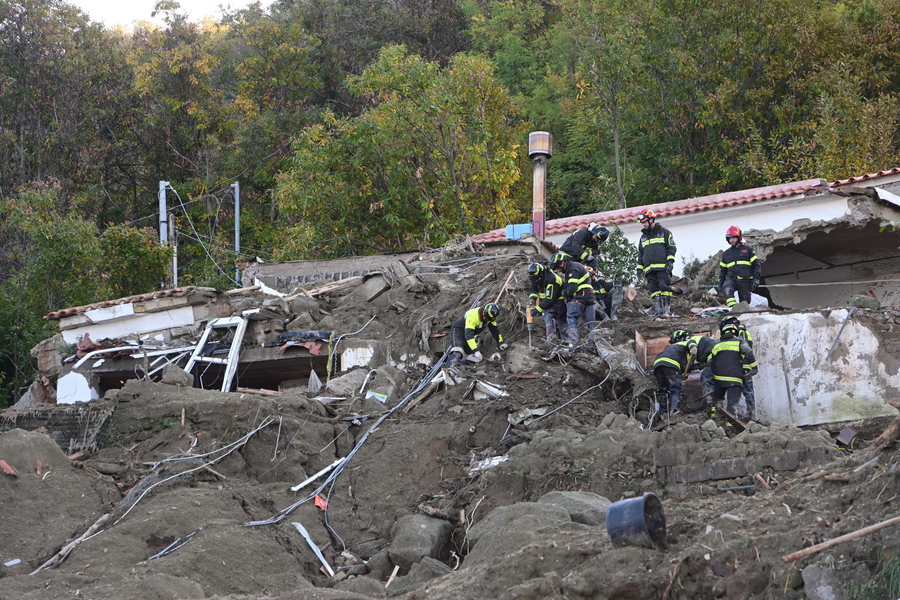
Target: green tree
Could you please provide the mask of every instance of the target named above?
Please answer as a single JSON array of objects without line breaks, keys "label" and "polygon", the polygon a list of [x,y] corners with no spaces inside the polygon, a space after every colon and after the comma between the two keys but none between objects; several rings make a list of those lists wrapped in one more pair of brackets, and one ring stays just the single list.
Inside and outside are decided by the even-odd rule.
[{"label": "green tree", "polygon": [[281,176],[276,196],[283,213],[292,216],[293,226],[282,248],[291,248],[301,256],[338,255],[348,252],[378,252],[439,244],[458,233],[476,233],[525,218],[528,194],[522,174],[525,130],[519,118],[519,111],[493,76],[492,67],[484,58],[456,55],[446,69],[409,53],[399,45],[384,48],[376,62],[361,75],[350,79],[347,87],[373,105],[360,117],[340,119],[332,115],[326,123],[307,128],[296,142],[292,168]]},{"label": "green tree", "polygon": [[172,249],[160,244],[155,230],[151,228],[139,228],[127,224],[109,226],[100,237],[99,247],[101,275],[105,283],[107,297],[115,298],[157,290],[166,278],[172,258]]}]

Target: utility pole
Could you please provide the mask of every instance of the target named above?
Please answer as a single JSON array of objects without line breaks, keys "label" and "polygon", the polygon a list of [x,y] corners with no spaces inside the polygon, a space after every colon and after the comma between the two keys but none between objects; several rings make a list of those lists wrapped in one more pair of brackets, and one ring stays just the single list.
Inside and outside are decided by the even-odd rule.
[{"label": "utility pole", "polygon": [[[167,214],[167,203],[166,190],[170,185],[168,181],[159,181],[159,189],[158,193],[159,209],[160,244],[164,246],[169,245],[169,220]],[[177,286],[177,248],[175,253],[173,253],[173,258],[170,276],[173,286]],[[174,239],[174,215],[172,215],[172,220],[171,227]]]},{"label": "utility pole", "polygon": [[[235,205],[235,244],[236,262],[237,264],[237,259],[240,255],[240,187],[239,182],[235,182],[231,186],[233,189]],[[241,284],[241,276],[240,269],[236,264],[236,274],[235,281],[239,287]]]}]

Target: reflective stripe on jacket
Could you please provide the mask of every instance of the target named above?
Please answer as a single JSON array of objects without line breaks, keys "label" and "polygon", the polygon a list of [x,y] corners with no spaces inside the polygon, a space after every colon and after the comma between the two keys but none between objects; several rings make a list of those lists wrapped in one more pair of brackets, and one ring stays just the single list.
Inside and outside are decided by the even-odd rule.
[{"label": "reflective stripe on jacket", "polygon": [[663,366],[677,368],[682,374],[687,371],[691,357],[697,352],[697,344],[692,337],[690,339],[671,344],[662,350],[657,356],[654,362],[654,369]]},{"label": "reflective stripe on jacket", "polygon": [[720,286],[727,278],[742,279],[759,279],[761,267],[760,263],[753,249],[743,243],[736,246],[727,248],[724,252],[720,264]]},{"label": "reflective stripe on jacket", "polygon": [[656,222],[652,230],[642,230],[642,235],[638,244],[638,267],[642,269],[645,274],[652,271],[661,271],[666,269],[667,264],[674,261],[677,249],[672,234]]},{"label": "reflective stripe on jacket", "polygon": [[496,321],[483,322],[481,318],[481,307],[477,307],[469,310],[453,324],[453,328],[464,328],[464,339],[471,350],[477,350],[477,335],[483,331],[486,326],[488,328],[499,344],[504,342]]},{"label": "reflective stripe on jacket", "polygon": [[756,360],[748,343],[740,338],[729,338],[719,342],[712,350],[710,362],[715,380],[723,387],[743,386],[744,377],[753,374],[757,368]]},{"label": "reflective stripe on jacket", "polygon": [[560,247],[560,251],[572,257],[577,261],[584,262],[599,251],[598,245],[594,235],[586,228],[580,228],[568,237]]}]

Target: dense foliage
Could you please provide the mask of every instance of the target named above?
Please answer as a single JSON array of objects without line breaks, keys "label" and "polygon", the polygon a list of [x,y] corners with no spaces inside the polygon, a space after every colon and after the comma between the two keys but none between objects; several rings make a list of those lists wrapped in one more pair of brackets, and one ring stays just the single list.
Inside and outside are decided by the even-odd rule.
[{"label": "dense foliage", "polygon": [[[816,177],[836,179],[895,166],[900,140],[900,0],[812,0],[699,2],[695,0],[458,0],[367,2],[356,0],[278,0],[266,11],[257,6],[224,13],[216,22],[189,23],[174,0],[157,3],[164,24],[139,23],[128,30],[106,30],[62,0],[0,0],[0,387],[14,398],[30,377],[28,349],[53,329],[41,316],[61,308],[172,284],[168,249],[155,242],[159,181],[168,181],[181,284],[233,285],[235,263],[251,257],[288,259],[387,251],[437,245],[459,233],[474,233],[527,219],[529,192],[527,132],[542,129],[554,134],[554,155],[550,162],[548,214],[551,218]],[[235,252],[234,181],[241,183],[241,251]]]}]

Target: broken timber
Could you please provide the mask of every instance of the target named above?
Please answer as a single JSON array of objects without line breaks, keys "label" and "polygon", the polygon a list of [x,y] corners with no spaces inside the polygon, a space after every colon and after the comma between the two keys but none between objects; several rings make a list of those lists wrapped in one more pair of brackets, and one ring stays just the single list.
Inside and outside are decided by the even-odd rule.
[{"label": "broken timber", "polygon": [[786,563],[808,556],[822,550],[827,549],[845,542],[879,530],[895,524],[900,524],[900,516],[898,516],[874,525],[869,526],[847,534],[787,555],[781,557],[781,560]]}]

